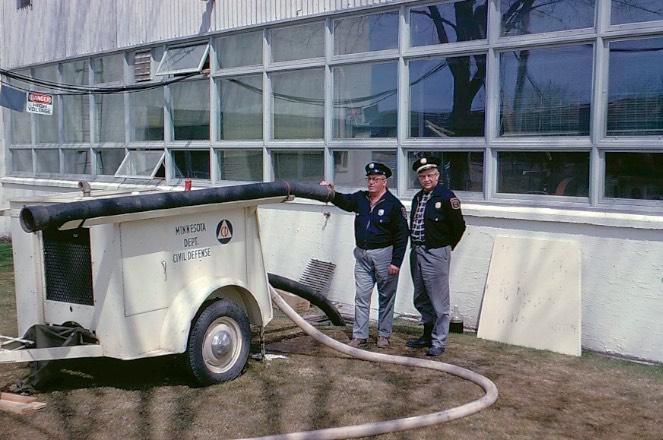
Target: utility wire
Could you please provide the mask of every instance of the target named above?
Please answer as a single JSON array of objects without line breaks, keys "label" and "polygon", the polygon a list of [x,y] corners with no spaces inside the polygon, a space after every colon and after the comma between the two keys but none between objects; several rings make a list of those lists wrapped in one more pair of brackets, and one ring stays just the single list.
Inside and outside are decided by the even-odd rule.
[{"label": "utility wire", "polygon": [[[130,93],[157,88],[189,79],[200,74],[199,72],[193,72],[156,83],[136,84],[121,86],[102,87],[96,86],[86,86],[58,83],[46,80],[35,78],[31,78],[8,71],[0,69],[0,74],[7,77],[24,83],[41,87],[51,91],[51,94],[62,96],[77,95],[100,94]],[[1,83],[25,92],[32,92],[34,91],[0,79]]]}]

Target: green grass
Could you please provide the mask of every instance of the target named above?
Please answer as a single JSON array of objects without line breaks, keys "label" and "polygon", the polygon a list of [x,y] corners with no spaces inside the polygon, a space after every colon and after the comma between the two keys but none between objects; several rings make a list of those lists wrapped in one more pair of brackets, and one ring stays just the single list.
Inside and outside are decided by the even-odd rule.
[{"label": "green grass", "polygon": [[15,295],[13,271],[13,262],[11,241],[1,240],[0,243],[0,334],[8,336],[16,336],[17,327],[16,320],[16,314]]},{"label": "green grass", "polygon": [[9,272],[13,272],[13,264],[12,247],[10,242],[1,241],[0,244],[0,273]]}]

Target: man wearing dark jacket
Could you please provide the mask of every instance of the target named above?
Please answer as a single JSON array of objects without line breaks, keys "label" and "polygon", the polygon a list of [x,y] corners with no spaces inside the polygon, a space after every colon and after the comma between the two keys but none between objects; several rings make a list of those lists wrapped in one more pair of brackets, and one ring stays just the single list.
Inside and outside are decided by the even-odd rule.
[{"label": "man wearing dark jacket", "polygon": [[[387,189],[387,179],[393,174],[388,167],[380,163],[370,163],[365,167],[368,190],[360,191],[350,194],[336,193],[331,203],[346,211],[355,213],[354,231],[356,248],[354,249],[355,265],[355,315],[352,340],[347,344],[355,348],[366,346],[368,341],[370,305],[373,288],[377,283],[379,312],[378,323],[377,348],[388,348],[392,329],[395,298],[400,268],[404,258],[409,234],[406,211],[400,200]],[[320,184],[334,188],[332,183],[324,181]]]},{"label": "man wearing dark jacket", "polygon": [[424,334],[421,338],[408,340],[405,344],[411,348],[428,347],[427,356],[439,356],[445,351],[449,327],[450,297],[449,292],[449,276],[451,252],[459,242],[466,228],[459,200],[452,191],[439,182],[440,174],[438,167],[441,163],[440,159],[433,157],[422,157],[413,164],[413,170],[417,172],[422,189],[414,196],[411,207],[410,224],[411,249],[410,258],[410,266],[414,287],[414,305],[421,315],[424,327]]}]

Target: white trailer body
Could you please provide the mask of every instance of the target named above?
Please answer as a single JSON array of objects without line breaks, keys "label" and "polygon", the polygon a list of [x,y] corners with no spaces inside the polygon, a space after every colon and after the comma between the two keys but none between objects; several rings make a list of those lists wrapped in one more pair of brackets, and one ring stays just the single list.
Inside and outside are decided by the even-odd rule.
[{"label": "white trailer body", "polygon": [[[278,197],[173,208],[72,221],[60,226],[32,233],[24,232],[19,222],[19,212],[25,205],[59,203],[82,199],[78,195],[11,201],[12,235],[15,269],[18,333],[23,336],[33,325],[77,325],[92,332],[99,344],[68,347],[0,351],[0,361],[23,361],[94,356],[103,356],[125,360],[187,352],[194,341],[191,333],[197,333],[204,361],[213,370],[226,368],[214,364],[229,351],[243,366],[246,361],[250,336],[245,334],[249,323],[264,327],[272,318],[273,314],[258,225],[258,204],[283,202],[285,197]],[[191,330],[211,302],[219,300],[236,308],[248,319],[245,326],[241,318],[209,317],[210,328]],[[240,354],[232,344],[245,344]]]}]

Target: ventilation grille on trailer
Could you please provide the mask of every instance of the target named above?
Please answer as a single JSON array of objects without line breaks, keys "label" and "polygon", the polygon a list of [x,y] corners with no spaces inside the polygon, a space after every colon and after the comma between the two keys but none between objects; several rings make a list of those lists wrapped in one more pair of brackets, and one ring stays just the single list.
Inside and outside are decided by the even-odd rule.
[{"label": "ventilation grille on trailer", "polygon": [[57,230],[43,230],[43,240],[46,292],[46,296],[48,300],[86,305],[93,305],[93,294],[91,260],[89,230],[84,228],[61,231]]},{"label": "ventilation grille on trailer", "polygon": [[309,261],[309,262],[299,281],[303,284],[309,287],[322,296],[326,296],[329,289],[335,268],[335,264],[314,259]]}]

